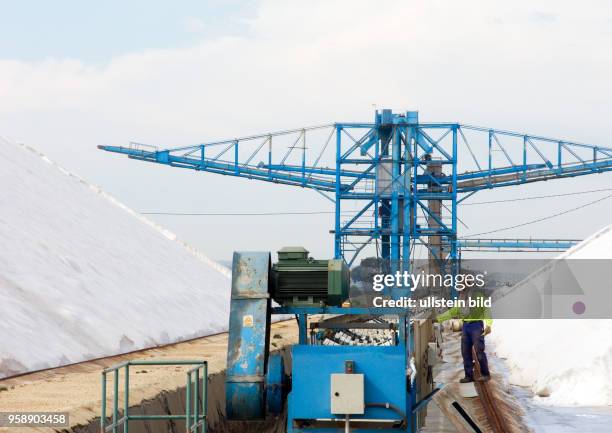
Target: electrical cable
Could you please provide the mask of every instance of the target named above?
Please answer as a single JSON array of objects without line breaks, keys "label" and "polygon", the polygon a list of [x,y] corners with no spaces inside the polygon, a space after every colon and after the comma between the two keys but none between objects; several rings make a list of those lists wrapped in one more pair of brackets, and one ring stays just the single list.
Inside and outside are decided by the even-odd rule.
[{"label": "electrical cable", "polygon": [[272,212],[250,213],[191,213],[169,212],[141,212],[142,215],[159,215],[182,216],[265,216],[288,215],[306,215],[329,214],[335,214],[335,211],[314,211],[310,212],[306,211],[304,212]]},{"label": "electrical cable", "polygon": [[480,205],[487,204],[491,204],[508,202],[512,202],[530,200],[546,198],[552,198],[557,197],[578,195],[590,193],[609,191],[612,191],[612,188],[605,188],[601,189],[582,191],[574,192],[539,196],[523,197],[524,198],[509,199],[489,201],[478,202],[468,203],[459,203],[460,206]]},{"label": "electrical cable", "polygon": [[488,231],[474,234],[470,234],[463,237],[471,237],[488,234],[495,233],[529,225],[544,221],[549,220],[556,217],[564,215],[597,203],[605,200],[612,197],[612,194],[606,196],[573,208],[544,217],[529,221],[519,224],[511,226],[505,227],[500,228]]},{"label": "electrical cable", "polygon": [[372,402],[370,403],[365,403],[366,408],[367,407],[372,407],[389,409],[393,411],[398,415],[402,418],[401,419],[402,425],[405,425],[407,423],[407,419],[405,414],[404,413],[400,408],[393,404],[388,402],[381,403],[377,402]]},{"label": "electrical cable", "polygon": [[[171,212],[139,212],[143,215],[156,215],[179,216],[270,216],[293,215],[308,215],[331,214],[335,214],[335,211],[305,211],[303,212],[264,212],[242,213],[193,213]],[[568,193],[526,197],[521,198],[500,200],[466,203],[460,203],[459,206],[464,206],[490,204],[521,201],[548,198],[578,195],[597,192],[612,191],[612,188],[600,189],[590,190]]]}]

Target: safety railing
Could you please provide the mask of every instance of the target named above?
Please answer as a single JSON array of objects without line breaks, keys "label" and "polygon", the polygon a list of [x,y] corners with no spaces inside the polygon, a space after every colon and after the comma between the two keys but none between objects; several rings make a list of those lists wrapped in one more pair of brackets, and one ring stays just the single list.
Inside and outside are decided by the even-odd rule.
[{"label": "safety railing", "polygon": [[[130,360],[102,370],[102,406],[100,422],[100,433],[110,432],[115,433],[129,433],[129,421],[185,420],[185,433],[206,433],[207,383],[207,362],[191,360],[161,360],[157,361],[141,360]],[[195,366],[186,372],[186,394],[185,401],[186,413],[175,415],[168,414],[152,415],[129,414],[129,401],[130,367],[135,366]],[[111,422],[107,423],[107,375],[112,375],[112,409]],[[122,413],[120,412],[119,403],[120,373],[123,369],[123,380],[124,396]],[[200,379],[202,383],[200,388]]]}]

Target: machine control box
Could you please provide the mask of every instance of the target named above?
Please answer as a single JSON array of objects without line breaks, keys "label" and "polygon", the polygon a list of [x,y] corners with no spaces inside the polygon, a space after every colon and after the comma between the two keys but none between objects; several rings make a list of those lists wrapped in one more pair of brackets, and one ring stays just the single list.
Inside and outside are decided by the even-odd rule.
[{"label": "machine control box", "polygon": [[364,414],[364,374],[353,374],[335,373],[331,375],[331,413],[337,415],[341,415]]}]

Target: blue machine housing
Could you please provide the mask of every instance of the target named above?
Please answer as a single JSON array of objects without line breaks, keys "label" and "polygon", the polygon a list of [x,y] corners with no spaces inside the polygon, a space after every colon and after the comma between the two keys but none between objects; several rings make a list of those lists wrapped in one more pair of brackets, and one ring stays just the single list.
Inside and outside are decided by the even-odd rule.
[{"label": "blue machine housing", "polygon": [[[270,297],[270,255],[266,252],[236,252],[234,256],[231,306],[230,313],[226,384],[227,417],[231,420],[260,420],[268,414],[276,415],[281,412],[287,397],[287,433],[324,433],[342,431],[348,422],[352,431],[362,433],[416,432],[416,412],[425,406],[431,395],[420,402],[416,402],[415,372],[411,367],[411,354],[415,344],[406,308],[377,308],[294,306],[272,307]],[[347,315],[348,321],[341,324],[342,328],[351,329],[375,317],[395,316],[396,323],[374,323],[370,325],[398,331],[391,346],[322,345],[308,338],[308,315]],[[270,318],[272,314],[294,314],[298,321],[299,335],[298,344],[292,346],[291,392],[286,381],[282,360],[278,354],[269,357],[268,348],[270,337]],[[363,374],[363,401],[357,400],[357,406],[363,404],[363,415],[353,411],[351,415],[331,414],[331,386],[332,374]],[[318,322],[317,327],[330,326]]]},{"label": "blue machine housing", "polygon": [[[351,431],[362,432],[381,432],[380,427],[376,429],[358,428],[368,420],[389,420],[389,426],[404,424],[406,420],[406,414],[410,412],[407,370],[407,352],[405,346],[378,347],[374,346],[318,346],[296,345],[292,347],[292,390],[289,396],[288,432],[313,432],[312,428],[300,428],[300,424],[305,420],[307,425],[313,420],[337,419],[338,423],[335,428],[317,428],[317,432],[335,431],[343,426],[344,417],[331,414],[330,401],[330,378],[332,373],[344,373],[345,361],[354,361],[354,373],[363,374],[365,381],[365,400],[366,406],[364,415],[351,415]],[[401,409],[403,416],[392,410],[381,406],[386,403]],[[377,403],[376,407],[368,407],[368,403]]]}]

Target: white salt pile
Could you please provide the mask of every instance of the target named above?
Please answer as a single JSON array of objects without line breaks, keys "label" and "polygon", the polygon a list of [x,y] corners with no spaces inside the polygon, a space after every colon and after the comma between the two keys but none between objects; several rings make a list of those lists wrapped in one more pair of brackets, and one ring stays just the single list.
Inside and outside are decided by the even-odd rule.
[{"label": "white salt pile", "polygon": [[138,215],[96,187],[63,169],[32,149],[6,140],[0,140],[0,337],[0,377],[158,345],[223,331],[228,324],[230,271],[176,239],[174,235]]},{"label": "white salt pile", "polygon": [[[531,387],[537,398],[541,403],[559,406],[599,406],[612,405],[612,320],[596,320],[569,319],[565,320],[494,320],[492,338],[498,356],[505,358],[510,370],[510,383]],[[612,259],[612,226],[608,226],[558,257],[565,259]],[[611,290],[612,285],[600,289]]]}]

